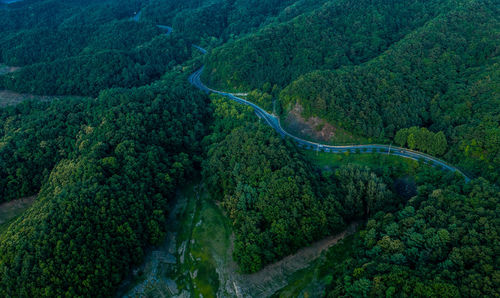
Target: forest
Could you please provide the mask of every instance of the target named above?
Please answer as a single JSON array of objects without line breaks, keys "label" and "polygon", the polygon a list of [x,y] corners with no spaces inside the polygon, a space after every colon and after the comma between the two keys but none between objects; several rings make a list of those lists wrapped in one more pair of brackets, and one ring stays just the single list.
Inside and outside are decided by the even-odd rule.
[{"label": "forest", "polygon": [[268,26],[257,32],[219,47],[207,59],[207,66],[215,71],[207,72],[204,79],[212,85],[248,89],[260,88],[267,83],[284,87],[302,75],[315,70],[335,69],[342,66],[357,65],[376,57],[413,30],[421,26],[443,11],[449,9],[448,1],[415,0],[399,2],[389,0],[379,1],[368,1],[340,0],[342,1],[329,1],[319,9],[304,14],[290,21]]},{"label": "forest", "polygon": [[[399,130],[416,126],[427,129],[434,133],[444,133],[448,147],[441,153],[447,161],[458,165],[472,176],[484,176],[498,184],[499,141],[500,129],[497,120],[500,116],[498,51],[499,9],[496,1],[459,1],[461,5],[448,1],[407,1],[399,7],[391,1],[354,1],[344,0],[328,4],[317,10],[286,23],[268,26],[258,32],[217,48],[206,58],[208,68],[204,80],[223,89],[246,91],[257,89],[265,92],[272,85],[277,98],[277,111],[284,116],[298,104],[303,108],[303,117],[319,117],[339,128],[380,143],[391,143]],[[431,153],[424,146],[411,146]],[[354,21],[365,19],[375,20],[371,22]]]},{"label": "forest", "polygon": [[333,173],[323,175],[318,171],[299,153],[291,142],[284,140],[275,132],[271,131],[261,123],[252,123],[253,116],[250,110],[218,98],[214,100],[214,132],[205,139],[207,156],[203,163],[203,174],[208,187],[213,196],[223,198],[222,203],[233,223],[236,235],[234,257],[244,272],[255,272],[268,264],[290,254],[314,241],[342,230],[348,222],[365,219],[379,210],[390,210],[401,203],[403,199],[391,193],[382,179],[368,169],[350,165],[340,168]]},{"label": "forest", "polygon": [[[183,38],[167,36],[165,31],[148,21],[135,22],[129,19],[140,7],[138,1],[117,2],[111,1],[91,3],[76,1],[70,3],[59,1],[44,1],[36,3],[32,10],[16,10],[0,12],[0,19],[6,23],[0,33],[0,57],[4,64],[22,67],[19,71],[0,77],[0,88],[41,95],[75,95],[96,97],[101,90],[119,87],[136,87],[148,84],[158,79],[169,70],[191,57],[191,48]],[[59,9],[61,20],[54,23],[45,13]],[[32,13],[38,15],[39,19],[30,18]]]},{"label": "forest", "polygon": [[[141,265],[150,251],[164,249],[166,239],[177,232],[168,220],[180,190],[196,181],[205,192],[204,196],[228,223],[233,262],[241,274],[253,274],[322,239],[338,235],[353,225],[359,228],[348,240],[326,251],[315,262],[323,279],[310,283],[325,297],[494,297],[500,295],[500,188],[500,73],[499,60],[500,8],[496,0],[357,0],[147,0],[69,0],[26,0],[0,6],[0,65],[5,69],[0,76],[0,89],[29,95],[59,95],[58,99],[44,101],[30,100],[0,108],[0,204],[36,196],[32,206],[0,229],[0,297],[113,297],[131,273],[143,279]],[[316,152],[310,152],[273,130],[253,109],[218,95],[201,92],[189,83],[188,77],[204,64],[202,79],[211,89],[243,92],[243,98],[284,119],[299,105],[304,119],[316,118],[359,139],[416,150],[440,158],[463,171],[470,179],[418,162],[358,152],[345,153],[333,162]],[[203,57],[192,45],[199,45],[209,50]],[[378,160],[378,166],[366,161],[368,156]],[[204,229],[202,221],[191,225]],[[214,271],[212,279],[225,272]],[[181,262],[178,251],[173,258]]]},{"label": "forest", "polygon": [[[196,164],[200,163],[201,145],[199,141],[205,133],[204,123],[209,119],[206,97],[188,87],[186,76],[172,75],[166,83],[133,89],[112,89],[102,92],[97,99],[86,99],[76,104],[82,110],[74,109],[68,119],[81,123],[78,127],[65,127],[65,118],[54,119],[50,113],[51,109],[70,109],[75,102],[54,102],[48,106],[25,107],[23,112],[29,115],[45,114],[54,139],[46,141],[46,148],[23,158],[33,159],[32,166],[44,174],[34,177],[43,183],[35,205],[21,218],[13,223],[0,237],[0,295],[25,297],[58,296],[109,296],[133,265],[141,262],[146,246],[159,243],[164,237],[165,216],[168,211],[168,201],[173,197],[176,187],[195,171]],[[42,139],[47,132],[42,132],[16,150],[21,153],[29,150],[31,142]],[[54,144],[59,139],[66,142],[65,153],[58,155]],[[19,181],[29,181],[30,177],[9,177],[6,184],[13,185]],[[21,131],[35,133],[31,127],[38,123],[22,123]],[[17,172],[35,172],[20,160]],[[85,125],[78,119],[87,119]]]},{"label": "forest", "polygon": [[498,226],[500,189],[482,178],[465,185],[456,186],[439,178],[433,181],[428,179],[419,189],[419,194],[410,200],[404,208],[395,213],[377,212],[368,222],[357,238],[348,258],[336,266],[325,269],[335,277],[328,288],[328,297],[348,296],[353,297],[407,296],[430,297],[490,297],[498,295],[498,248],[499,241]]}]

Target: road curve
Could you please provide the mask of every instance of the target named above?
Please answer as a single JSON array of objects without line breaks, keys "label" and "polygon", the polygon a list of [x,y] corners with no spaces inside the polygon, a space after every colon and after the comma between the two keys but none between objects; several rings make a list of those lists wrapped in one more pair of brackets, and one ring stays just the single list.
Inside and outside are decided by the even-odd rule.
[{"label": "road curve", "polygon": [[[379,144],[357,145],[335,146],[308,141],[291,134],[284,129],[281,125],[279,119],[276,115],[270,114],[259,106],[238,96],[238,94],[220,91],[207,87],[201,80],[201,75],[204,69],[204,65],[201,68],[189,76],[189,82],[197,88],[207,93],[213,93],[221,95],[241,104],[249,106],[253,108],[257,116],[265,121],[267,125],[271,127],[281,135],[293,139],[297,145],[306,149],[321,151],[335,154],[346,153],[368,153],[392,155],[424,162],[432,166],[441,168],[451,172],[458,173],[464,177],[466,182],[470,182],[470,178],[457,168],[449,164],[442,160],[427,154],[404,148]],[[156,26],[166,31],[166,35],[172,33],[173,27],[161,25]],[[207,50],[197,45],[191,45],[203,54],[207,54]],[[141,11],[130,19],[134,21],[139,21]]]},{"label": "road curve", "polygon": [[[432,166],[438,166],[448,171],[459,173],[464,177],[466,182],[470,181],[470,178],[457,168],[436,157],[416,151],[404,148],[378,144],[360,145],[335,146],[308,141],[291,134],[284,129],[281,125],[278,117],[267,112],[257,105],[235,95],[236,94],[211,89],[201,82],[201,75],[204,69],[204,65],[189,77],[189,81],[192,85],[205,92],[218,94],[226,97],[236,102],[252,107],[257,115],[266,122],[266,124],[276,130],[280,135],[289,137],[295,141],[299,146],[308,149],[337,154],[349,152],[354,153],[374,153],[392,155],[424,162]],[[201,53],[206,53],[206,50],[202,49]]]}]

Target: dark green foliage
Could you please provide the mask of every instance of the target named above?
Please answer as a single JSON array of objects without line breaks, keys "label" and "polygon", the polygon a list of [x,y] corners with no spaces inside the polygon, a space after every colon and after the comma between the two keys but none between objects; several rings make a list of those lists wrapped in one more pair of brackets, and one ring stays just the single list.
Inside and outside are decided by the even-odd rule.
[{"label": "dark green foliage", "polygon": [[[280,97],[284,106],[291,107],[297,102],[304,106],[305,116],[316,115],[356,133],[378,138],[393,137],[398,129],[413,126],[428,126],[434,131],[443,131],[450,144],[450,153],[445,157],[475,173],[481,173],[492,179],[498,179],[499,146],[498,137],[500,130],[499,123],[492,120],[499,117],[499,92],[498,50],[493,46],[500,23],[498,19],[498,8],[488,1],[479,3],[473,1],[466,6],[434,19],[419,30],[409,35],[382,55],[361,66],[345,68],[337,71],[313,72],[297,80],[284,90]],[[439,146],[432,148],[431,144],[425,145],[419,141],[411,146],[438,155],[444,153],[444,138],[439,134]]]},{"label": "dark green foliage", "polygon": [[483,179],[479,179],[462,188],[455,186],[446,186],[449,182],[436,189],[437,183],[430,185],[432,192],[421,188],[418,196],[410,200],[405,208],[395,214],[379,212],[369,221],[354,245],[352,255],[336,267],[343,268],[342,272],[336,271],[335,279],[329,289],[329,297],[350,296],[370,296],[375,297],[388,296],[449,297],[493,297],[499,295],[498,270],[500,264],[498,259],[499,235],[499,197],[500,190]]},{"label": "dark green foliage", "polygon": [[[169,76],[169,82],[130,90],[116,89],[102,92],[99,98],[84,100],[73,102],[55,102],[45,109],[41,106],[12,109],[10,119],[20,117],[30,124],[6,120],[6,125],[19,126],[18,130],[33,134],[32,141],[12,150],[18,154],[36,147],[38,138],[48,138],[47,146],[55,146],[51,140],[67,140],[69,145],[62,149],[74,149],[70,154],[43,156],[43,150],[36,150],[17,165],[24,169],[32,164],[40,168],[50,169],[58,158],[64,157],[51,172],[48,182],[43,184],[36,203],[23,217],[13,223],[0,237],[0,296],[25,296],[29,297],[54,296],[110,296],[131,267],[141,261],[144,248],[149,244],[157,244],[163,237],[167,203],[175,194],[175,187],[193,173],[195,164],[200,162],[200,140],[205,132],[206,110],[205,97],[189,88],[186,77]],[[49,130],[53,137],[44,136],[49,129],[67,123],[66,117],[82,125]],[[62,111],[71,107],[73,114],[53,119],[52,109]],[[45,121],[47,126],[39,136],[29,127]],[[46,180],[46,174],[40,178],[38,172],[34,178]],[[22,176],[21,184],[31,178]]]},{"label": "dark green foliage", "polygon": [[217,38],[223,41],[241,34],[249,32],[253,29],[272,22],[277,18],[283,21],[292,18],[296,14],[302,13],[326,1],[324,0],[317,0],[313,2],[301,0],[236,0],[232,1],[220,0],[187,0],[183,1],[171,0],[153,0],[143,9],[143,15],[144,19],[152,21],[155,23],[172,24],[176,31],[182,32],[183,36],[196,40],[202,39]]},{"label": "dark green foliage", "polygon": [[357,219],[364,219],[368,217],[378,210],[383,210],[393,196],[390,191],[386,189],[386,185],[373,173],[367,168],[361,168],[350,165],[348,165],[335,170],[334,177],[331,182],[335,183],[333,187],[337,197],[342,206],[341,212],[345,218],[351,221]]},{"label": "dark green foliage", "polygon": [[443,132],[448,144],[444,147],[444,138],[439,134],[439,147],[422,146],[427,153],[440,155],[473,175],[484,175],[493,181],[498,181],[500,127],[497,120],[500,116],[500,98],[498,50],[499,11],[495,1],[408,1],[397,3],[390,1],[345,1],[331,2],[308,15],[303,15],[290,22],[267,27],[256,33],[216,49],[207,58],[207,69],[204,80],[213,86],[237,90],[249,90],[267,85],[284,87],[275,108],[286,113],[298,104],[302,105],[304,118],[316,116],[353,134],[388,143],[400,129],[415,126],[424,127],[433,132]]},{"label": "dark green foliage", "polygon": [[352,167],[341,168],[335,174],[322,177],[316,173],[291,144],[285,141],[271,129],[261,124],[252,124],[255,115],[239,112],[235,104],[218,100],[215,113],[214,133],[206,139],[208,146],[208,157],[203,164],[203,171],[206,183],[215,198],[220,199],[234,225],[236,238],[234,249],[234,258],[244,272],[255,272],[267,264],[277,260],[316,240],[339,231],[344,227],[344,222],[365,217],[377,210],[382,210],[392,197],[378,177],[366,169],[360,169]]},{"label": "dark green foliage", "polygon": [[[10,66],[24,66],[21,70],[13,74],[0,77],[0,87],[26,93],[57,95],[84,95],[97,96],[100,90],[116,87],[130,87],[144,85],[158,78],[173,66],[185,61],[191,56],[191,48],[183,39],[166,36],[163,30],[148,22],[134,22],[129,19],[138,8],[134,0],[120,4],[127,8],[114,7],[119,3],[112,1],[88,6],[71,6],[67,15],[61,12],[57,17],[63,16],[66,18],[56,26],[42,20],[37,26],[22,26],[15,31],[0,31],[0,61]],[[34,13],[26,8],[19,8],[19,14]],[[17,17],[17,15],[6,13],[6,19]]]},{"label": "dark green foliage", "polygon": [[82,126],[87,124],[90,109],[87,105],[85,100],[75,99],[74,100],[56,101],[51,104],[47,103],[25,102],[15,107],[0,110],[0,202],[32,195],[37,193],[55,164],[62,159],[68,157],[74,150],[76,138]]},{"label": "dark green foliage", "polygon": [[5,88],[27,93],[61,95],[86,95],[97,96],[100,91],[107,88],[128,86],[129,87],[144,85],[158,78],[170,68],[188,58],[191,50],[183,41],[174,40],[169,37],[163,35],[150,42],[129,52],[114,50],[105,50],[92,54],[87,54],[24,67],[19,71],[4,77],[3,84]]},{"label": "dark green foliage", "polygon": [[10,9],[0,10],[0,32],[15,31],[23,29],[32,29],[44,27],[49,28],[65,27],[96,26],[117,19],[127,18],[140,8],[141,0],[124,0],[120,1],[108,0],[67,0],[63,1],[57,0],[25,0],[10,6]]},{"label": "dark green foliage", "polygon": [[[216,111],[215,133],[207,139],[213,141],[208,149],[208,158],[203,165],[203,171],[207,185],[216,198],[220,199],[235,227],[236,238],[234,252],[234,257],[244,272],[255,272],[267,264],[291,253],[297,249],[329,233],[340,230],[343,226],[343,221],[338,212],[340,207],[333,197],[323,198],[316,193],[315,174],[290,145],[285,144],[281,138],[268,128],[260,124],[246,124],[238,119],[249,117],[236,110],[235,105],[221,102]],[[232,119],[224,118],[224,115],[232,115]],[[231,121],[234,125],[225,125]],[[219,132],[217,127],[224,128]]]},{"label": "dark green foliage", "polygon": [[445,136],[443,132],[434,133],[425,128],[412,127],[408,129],[405,128],[398,131],[395,136],[394,139],[397,144],[401,146],[406,146],[411,149],[416,149],[420,151],[429,153],[429,154],[437,156],[441,155],[445,153],[447,148],[447,141]]},{"label": "dark green foliage", "polygon": [[341,1],[330,1],[323,7],[309,14],[305,14],[290,22],[268,27],[255,34],[228,44],[215,50],[207,59],[208,68],[204,79],[216,86],[228,86],[242,89],[259,88],[266,82],[284,87],[292,80],[312,70],[337,68],[344,65],[356,65],[375,57],[414,28],[423,24],[445,8],[447,1],[431,1],[417,0],[401,2],[393,1],[343,0]]},{"label": "dark green foliage", "polygon": [[[188,84],[186,75],[201,58],[185,63],[191,56],[193,40],[209,46],[223,45],[208,54],[204,80],[214,86],[251,91],[247,98],[269,111],[285,114],[299,103],[303,108],[305,118],[315,115],[352,134],[389,142],[437,155],[491,181],[500,181],[500,88],[500,70],[498,57],[499,7],[495,0],[322,1],[306,0],[165,0],[137,1],[28,0],[0,9],[0,63],[22,68],[0,77],[0,87],[29,93],[88,95],[98,98],[77,98],[44,103],[27,102],[0,110],[0,202],[39,193],[36,204],[0,234],[0,297],[109,297],[132,267],[140,262],[147,246],[159,244],[164,237],[168,205],[178,186],[201,170],[208,189],[226,210],[235,230],[234,258],[244,272],[254,272],[312,242],[342,230],[349,222],[367,220],[366,228],[352,239],[352,252],[331,251],[326,257],[336,266],[320,268],[327,273],[328,296],[461,296],[466,297],[499,296],[499,188],[481,178],[464,186],[462,178],[427,169],[413,177],[400,166],[388,165],[376,170],[347,164],[322,172],[312,167],[294,145],[257,120],[251,109],[214,97],[215,120],[209,127],[211,109],[205,96]],[[172,25],[176,31],[169,37],[156,24]],[[134,21],[130,18],[141,10],[143,15]]]},{"label": "dark green foliage", "polygon": [[27,30],[17,31],[14,33],[4,34],[1,39],[2,43],[0,47],[1,59],[6,64],[18,66],[25,66],[40,62],[47,62],[66,57],[70,57],[76,55],[82,51],[88,41],[90,28],[84,27],[70,27],[57,30],[46,28],[35,28]]}]

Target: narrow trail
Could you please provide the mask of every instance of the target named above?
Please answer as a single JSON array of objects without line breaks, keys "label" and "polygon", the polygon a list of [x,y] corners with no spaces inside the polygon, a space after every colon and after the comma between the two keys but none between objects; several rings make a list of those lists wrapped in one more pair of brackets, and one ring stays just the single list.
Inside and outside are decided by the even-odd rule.
[{"label": "narrow trail", "polygon": [[[327,237],[299,250],[295,253],[267,266],[255,273],[251,274],[243,274],[239,273],[239,267],[233,260],[228,264],[223,262],[218,265],[218,272],[222,277],[222,283],[217,297],[223,297],[227,296],[236,297],[269,297],[290,283],[290,277],[298,271],[306,268],[315,260],[320,257],[322,253],[330,248],[346,237],[355,233],[361,222],[354,222],[344,229],[346,230],[334,235]],[[228,257],[232,256],[232,251],[229,251]]]}]

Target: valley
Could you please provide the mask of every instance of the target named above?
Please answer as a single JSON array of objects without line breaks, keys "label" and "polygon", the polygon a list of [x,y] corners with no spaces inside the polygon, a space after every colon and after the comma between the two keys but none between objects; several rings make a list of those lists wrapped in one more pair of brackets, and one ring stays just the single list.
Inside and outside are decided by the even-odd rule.
[{"label": "valley", "polygon": [[173,208],[168,223],[169,232],[164,243],[149,252],[143,265],[133,270],[134,274],[130,278],[123,286],[123,294],[119,294],[120,297],[154,297],[165,296],[194,297],[202,295],[204,297],[270,297],[288,285],[301,280],[295,276],[299,272],[305,270],[328,249],[347,236],[355,232],[359,223],[353,223],[342,233],[328,237],[300,250],[294,254],[264,268],[257,273],[249,274],[241,274],[236,263],[232,259],[234,236],[231,229],[231,225],[218,205],[214,204],[202,183],[188,186],[177,194],[176,204]]},{"label": "valley", "polygon": [[499,273],[500,129],[499,55],[500,9],[494,0],[406,0],[399,2],[380,0],[147,0],[29,0],[0,2],[0,297],[493,297],[500,295]]}]

